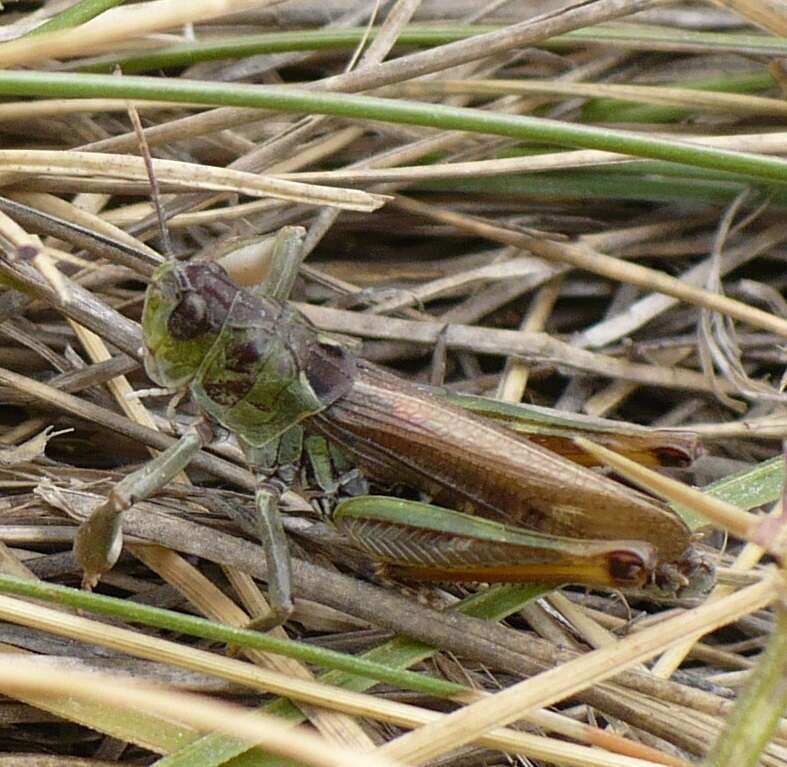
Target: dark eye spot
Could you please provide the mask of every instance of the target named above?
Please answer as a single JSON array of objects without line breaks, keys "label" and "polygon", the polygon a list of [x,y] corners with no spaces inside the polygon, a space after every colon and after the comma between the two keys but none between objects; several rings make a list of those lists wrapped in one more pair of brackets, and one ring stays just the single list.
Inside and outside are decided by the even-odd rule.
[{"label": "dark eye spot", "polygon": [[198,294],[190,292],[185,295],[172,312],[169,318],[168,325],[169,332],[175,340],[188,340],[198,337],[210,329],[207,306],[205,300]]}]

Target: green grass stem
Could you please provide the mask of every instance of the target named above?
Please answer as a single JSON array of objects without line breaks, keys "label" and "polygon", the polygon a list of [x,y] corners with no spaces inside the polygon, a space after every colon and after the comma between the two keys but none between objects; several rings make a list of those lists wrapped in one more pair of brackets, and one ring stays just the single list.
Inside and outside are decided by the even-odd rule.
[{"label": "green grass stem", "polygon": [[524,141],[534,141],[555,145],[595,149],[741,174],[752,178],[783,183],[787,180],[787,159],[732,151],[643,135],[628,131],[612,130],[528,116],[504,114],[475,109],[349,94],[319,92],[305,88],[235,84],[129,76],[119,77],[108,75],[13,71],[2,71],[0,75],[0,95],[19,97],[76,98],[122,98],[255,108],[288,112],[331,115],[356,120],[371,120],[503,136]]}]

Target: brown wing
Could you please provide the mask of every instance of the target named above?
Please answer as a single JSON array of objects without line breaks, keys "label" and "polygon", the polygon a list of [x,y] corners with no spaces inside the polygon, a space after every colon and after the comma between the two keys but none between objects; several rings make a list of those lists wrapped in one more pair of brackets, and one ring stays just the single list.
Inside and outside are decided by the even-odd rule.
[{"label": "brown wing", "polygon": [[690,545],[690,532],[681,520],[657,501],[513,435],[498,426],[424,392],[367,363],[359,362],[357,378],[347,393],[327,409],[311,419],[310,427],[334,440],[352,453],[366,473],[386,483],[412,485],[431,495],[438,503],[547,533],[577,538],[642,540],[654,545],[662,560],[677,561]]}]

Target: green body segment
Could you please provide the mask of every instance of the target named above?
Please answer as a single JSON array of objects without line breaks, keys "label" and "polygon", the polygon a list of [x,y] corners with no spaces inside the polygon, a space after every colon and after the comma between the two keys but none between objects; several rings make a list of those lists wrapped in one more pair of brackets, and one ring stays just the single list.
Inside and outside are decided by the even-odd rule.
[{"label": "green body segment", "polygon": [[266,344],[258,344],[260,329],[233,326],[231,311],[230,317],[203,362],[190,387],[196,403],[208,414],[228,429],[242,437],[250,446],[259,447],[273,440],[292,426],[325,408],[303,373],[300,364],[284,337],[266,332]]},{"label": "green body segment", "polygon": [[[313,329],[284,304],[239,289],[219,266],[208,264],[179,265],[168,263],[156,270],[147,293],[142,322],[146,346],[145,365],[149,376],[161,385],[173,389],[189,387],[195,401],[206,414],[241,438],[246,445],[257,448],[267,444],[291,427],[323,409],[340,395],[352,379],[351,362],[347,356],[321,343]],[[322,363],[332,367],[328,380],[316,392],[309,371]],[[184,298],[191,294],[191,303],[184,308]],[[194,327],[199,323],[200,333],[194,333]]]},{"label": "green body segment", "polygon": [[215,340],[215,336],[201,336],[187,340],[176,340],[169,331],[168,324],[169,317],[175,305],[176,297],[167,287],[175,264],[167,262],[154,272],[151,284],[147,290],[142,318],[142,330],[146,345],[145,356],[145,366],[148,376],[159,385],[175,390],[182,388],[192,380]]}]

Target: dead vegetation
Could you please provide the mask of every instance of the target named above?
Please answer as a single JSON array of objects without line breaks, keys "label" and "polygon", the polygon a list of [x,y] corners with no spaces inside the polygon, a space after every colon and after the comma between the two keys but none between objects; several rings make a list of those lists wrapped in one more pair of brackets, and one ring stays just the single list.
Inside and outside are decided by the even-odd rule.
[{"label": "dead vegetation", "polygon": [[[643,767],[647,764],[787,764],[784,675],[786,630],[780,610],[780,501],[783,482],[785,302],[787,141],[784,94],[787,21],[782,7],[757,0],[677,5],[649,0],[568,3],[324,0],[133,3],[82,1],[6,11],[0,19],[0,182],[0,321],[0,573],[0,646],[12,663],[0,663],[0,765],[255,765],[280,763],[273,753],[308,764],[544,764]],[[295,566],[296,618],[267,637],[239,629],[265,610],[265,565],[257,544],[242,537],[226,508],[250,503],[254,481],[231,441],[202,451],[175,484],[125,515],[126,549],[95,595],[75,593],[81,576],[71,551],[76,526],[126,473],[174,442],[164,399],[138,400],[131,393],[150,386],[141,367],[140,315],[146,280],[163,257],[211,259],[264,251],[265,238],[292,223],[306,227],[306,253],[294,299],[314,324],[357,345],[360,354],[412,380],[460,392],[556,408],[580,432],[590,417],[700,434],[705,452],[691,466],[667,469],[670,476],[759,517],[684,494],[671,496],[699,529],[701,512],[732,533],[707,532],[704,542],[718,562],[719,584],[710,598],[656,602],[575,588],[504,587],[474,599],[457,586],[404,595],[379,585],[344,551],[314,544],[309,487],[285,497]],[[238,717],[239,706],[279,718]],[[180,426],[195,414],[184,402],[177,412]]]}]

